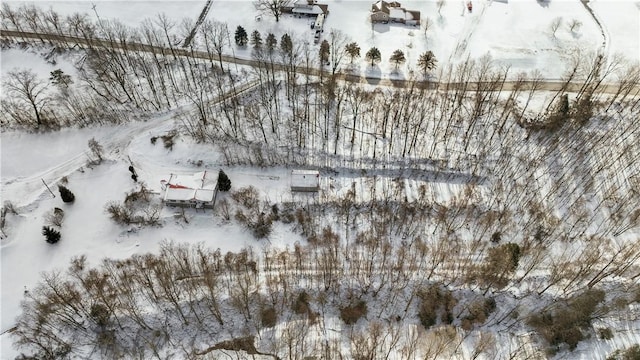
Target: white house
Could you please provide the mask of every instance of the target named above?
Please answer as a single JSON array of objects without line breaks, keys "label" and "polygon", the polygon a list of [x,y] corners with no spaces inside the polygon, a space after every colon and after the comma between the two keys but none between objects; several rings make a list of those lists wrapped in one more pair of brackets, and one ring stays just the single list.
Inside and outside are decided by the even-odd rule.
[{"label": "white house", "polygon": [[170,174],[169,180],[162,180],[161,182],[163,193],[163,202],[169,206],[192,207],[198,209],[213,208],[214,206],[218,190],[217,187],[217,174],[205,171],[187,175]]},{"label": "white house", "polygon": [[296,0],[293,4],[289,11],[294,14],[298,15],[313,16],[317,16],[321,14],[326,16],[328,13],[328,4],[320,4],[315,0]]},{"label": "white house", "polygon": [[292,170],[291,175],[291,192],[315,192],[319,191],[320,187],[320,179],[319,172],[314,170]]}]

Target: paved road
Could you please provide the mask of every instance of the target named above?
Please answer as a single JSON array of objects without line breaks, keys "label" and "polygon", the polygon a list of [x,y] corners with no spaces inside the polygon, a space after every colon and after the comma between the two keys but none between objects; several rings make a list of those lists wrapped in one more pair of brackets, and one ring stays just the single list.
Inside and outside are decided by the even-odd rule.
[{"label": "paved road", "polygon": [[[0,30],[0,38],[5,39],[32,40],[63,42],[85,46],[118,49],[124,49],[165,54],[205,59],[209,59],[207,52],[177,48],[170,48],[133,42],[78,37],[63,35],[14,31],[10,30]],[[412,80],[399,80],[372,78],[351,74],[340,73],[336,74],[337,80],[354,83],[358,83],[386,87],[402,88],[411,86]],[[449,83],[430,81],[417,81],[412,85],[421,88],[435,89],[442,90],[459,88],[463,84],[457,83]],[[538,83],[537,88],[543,91],[560,91],[565,86],[565,82],[554,80],[544,80]],[[221,58],[225,62],[251,66],[259,66],[260,62],[256,60],[240,58],[222,54]],[[328,70],[313,68],[297,67],[296,72],[316,76],[322,75],[328,77],[333,74]],[[615,84],[602,84],[599,89],[605,93],[614,94],[619,87]],[[582,82],[569,83],[565,90],[569,92],[577,92],[582,88]],[[502,91],[509,91],[514,89],[517,83],[516,81],[506,81],[502,87]],[[467,91],[474,91],[481,83],[469,82],[466,87]],[[524,81],[522,90],[530,89],[535,83],[531,81]],[[275,64],[274,67],[279,70],[285,70],[285,65]],[[640,84],[636,84],[635,90],[640,92]]]}]

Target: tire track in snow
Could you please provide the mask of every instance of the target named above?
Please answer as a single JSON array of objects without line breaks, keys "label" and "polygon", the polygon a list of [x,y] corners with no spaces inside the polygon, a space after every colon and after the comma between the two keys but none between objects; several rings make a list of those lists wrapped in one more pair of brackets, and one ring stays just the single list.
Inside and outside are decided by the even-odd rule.
[{"label": "tire track in snow", "polygon": [[467,46],[480,22],[484,14],[486,8],[491,5],[491,0],[489,0],[487,4],[482,4],[481,10],[479,14],[471,12],[467,13],[467,9],[466,2],[462,0],[463,11],[465,12],[462,14],[467,14],[470,18],[466,21],[462,31],[458,39],[456,47],[453,52],[449,57],[448,61],[451,66],[451,61],[461,58],[463,54],[467,51]]},{"label": "tire track in snow", "polygon": [[587,11],[591,16],[600,29],[601,33],[603,37],[603,41],[600,50],[600,55],[607,57],[609,54],[609,49],[610,37],[608,31],[593,10],[589,5],[589,0],[581,0],[582,5],[584,6]]}]

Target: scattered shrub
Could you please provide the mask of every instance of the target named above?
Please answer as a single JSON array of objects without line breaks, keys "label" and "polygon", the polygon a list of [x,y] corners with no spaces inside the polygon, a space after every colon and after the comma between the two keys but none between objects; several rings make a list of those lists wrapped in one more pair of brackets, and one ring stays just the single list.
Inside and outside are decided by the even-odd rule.
[{"label": "scattered shrub", "polygon": [[105,210],[113,221],[121,225],[125,225],[136,224],[148,226],[157,226],[161,224],[160,220],[160,216],[162,208],[160,204],[152,202],[151,191],[141,182],[139,190],[127,193],[123,202],[119,203],[115,201],[108,202],[105,206]]},{"label": "scattered shrub", "polygon": [[107,307],[103,305],[98,303],[91,306],[90,311],[90,316],[95,322],[99,327],[103,328],[107,326],[109,322],[110,313]]},{"label": "scattered shrub", "polygon": [[231,210],[230,205],[227,199],[222,199],[218,205],[216,207],[220,212],[221,215],[223,219],[229,221],[231,218]]},{"label": "scattered shrub", "polygon": [[611,329],[609,328],[599,328],[598,330],[597,328],[598,338],[605,340],[609,340],[609,339],[613,338],[613,333]]},{"label": "scattered shrub", "polygon": [[123,225],[130,225],[133,221],[133,214],[132,210],[128,207],[122,204],[120,204],[115,201],[110,201],[105,207],[106,212],[107,212],[112,220],[117,223]]},{"label": "scattered shrub", "polygon": [[418,296],[420,300],[418,311],[418,316],[422,325],[427,329],[428,329],[437,323],[439,318],[441,323],[450,324],[453,322],[453,308],[457,305],[458,301],[448,289],[442,288],[437,284],[433,284],[425,288],[418,290]]},{"label": "scattered shrub", "polygon": [[65,203],[69,203],[74,202],[75,198],[75,196],[69,189],[62,185],[58,185],[58,189],[60,193],[61,198]]},{"label": "scattered shrub", "polygon": [[88,142],[88,146],[91,152],[96,159],[98,164],[103,161],[103,149],[102,145],[98,143],[98,141],[94,139],[96,138],[91,138]]},{"label": "scattered shrub", "polygon": [[48,224],[54,226],[61,227],[63,222],[64,216],[64,211],[61,209],[56,207],[50,212],[45,216],[45,219]]},{"label": "scattered shrub", "polygon": [[8,201],[4,201],[3,206],[3,210],[8,213],[10,213],[16,215],[18,214],[17,208],[15,206],[11,201],[7,200]]},{"label": "scattered shrub", "polygon": [[126,194],[124,202],[125,205],[132,206],[138,203],[149,203],[151,193],[149,189],[147,189],[145,185],[141,184],[139,190],[131,192]]},{"label": "scattered shrub", "polygon": [[479,274],[474,274],[478,281],[488,286],[500,289],[507,285],[512,275],[518,267],[519,261],[521,254],[521,250],[518,244],[512,243],[507,243],[489,249],[485,262],[481,268]]},{"label": "scattered shrub", "polygon": [[571,350],[575,349],[578,343],[586,337],[583,331],[590,327],[593,314],[596,310],[598,304],[604,300],[605,294],[603,290],[590,289],[563,302],[558,302],[552,307],[540,313],[532,314],[527,323],[534,328],[549,344],[552,351],[557,351],[565,343]]},{"label": "scattered shrub", "polygon": [[277,320],[278,318],[276,309],[273,307],[266,307],[260,312],[261,322],[262,326],[267,327],[273,327],[277,324]]},{"label": "scattered shrub", "polygon": [[297,314],[302,314],[309,313],[310,311],[309,301],[310,299],[309,295],[303,290],[304,291],[300,292],[291,306],[292,311]]},{"label": "scattered shrub", "polygon": [[272,230],[272,224],[273,222],[271,217],[261,213],[257,215],[257,220],[254,222],[249,222],[248,224],[252,230],[254,236],[259,239],[266,238],[271,234]]},{"label": "scattered shrub", "polygon": [[479,325],[484,324],[489,316],[496,308],[496,303],[494,298],[488,298],[486,299],[479,299],[471,303],[467,308],[468,314],[461,319],[461,326],[463,329],[468,331],[472,329],[474,325]]},{"label": "scattered shrub", "polygon": [[167,149],[172,150],[175,143],[175,138],[178,134],[176,130],[171,130],[173,131],[170,131],[166,134],[159,137],[163,140],[164,147]]},{"label": "scattered shrub", "polygon": [[340,239],[339,235],[333,231],[330,226],[326,226],[322,231],[321,235],[313,234],[308,238],[309,243],[317,245],[328,246],[334,246],[339,243]]},{"label": "scattered shrub", "polygon": [[608,357],[607,356],[607,360],[636,360],[640,359],[640,345],[636,344],[624,350],[617,350]]},{"label": "scattered shrub", "polygon": [[58,242],[61,238],[61,236],[60,232],[48,226],[43,226],[42,231],[42,233],[45,237],[45,241],[50,244],[54,244]]},{"label": "scattered shrub", "polygon": [[252,186],[241,188],[231,194],[232,199],[241,205],[250,210],[257,210],[260,202],[259,200],[259,196],[258,192],[256,188]]},{"label": "scattered shrub", "polygon": [[340,317],[347,325],[351,325],[356,323],[361,317],[366,316],[368,311],[366,301],[360,300],[354,305],[345,306],[340,308]]}]

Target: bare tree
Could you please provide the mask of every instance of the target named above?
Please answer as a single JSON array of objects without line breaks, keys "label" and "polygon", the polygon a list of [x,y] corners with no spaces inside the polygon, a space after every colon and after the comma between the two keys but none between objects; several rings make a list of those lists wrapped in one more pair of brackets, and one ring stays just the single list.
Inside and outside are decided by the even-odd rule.
[{"label": "bare tree", "polygon": [[421,26],[423,30],[425,38],[427,37],[427,34],[429,30],[431,30],[434,24],[432,19],[429,17],[428,17],[421,21]]},{"label": "bare tree", "polygon": [[45,80],[39,79],[33,71],[29,70],[16,70],[8,73],[8,81],[6,82],[6,86],[9,93],[13,95],[32,108],[36,119],[36,126],[39,127],[43,123],[42,114],[43,110],[49,99],[46,94],[46,91],[48,84]]},{"label": "bare tree", "polygon": [[553,19],[550,24],[550,28],[551,32],[554,37],[562,22],[562,17],[557,17]]},{"label": "bare tree", "polygon": [[201,26],[201,31],[205,44],[208,53],[211,54],[212,49],[217,56],[220,67],[224,71],[222,57],[224,48],[229,44],[230,38],[229,32],[226,23],[206,20]]},{"label": "bare tree", "polygon": [[346,47],[348,38],[342,31],[335,29],[331,29],[329,38],[330,40],[330,57],[332,69],[332,74],[335,74],[347,53]]},{"label": "bare tree", "polygon": [[276,22],[278,22],[282,13],[284,7],[288,6],[291,2],[291,0],[257,0],[253,3],[257,11],[263,13],[271,15],[275,18]]},{"label": "bare tree", "polygon": [[572,19],[568,24],[569,30],[573,33],[579,31],[582,25],[582,22],[576,19]]}]

